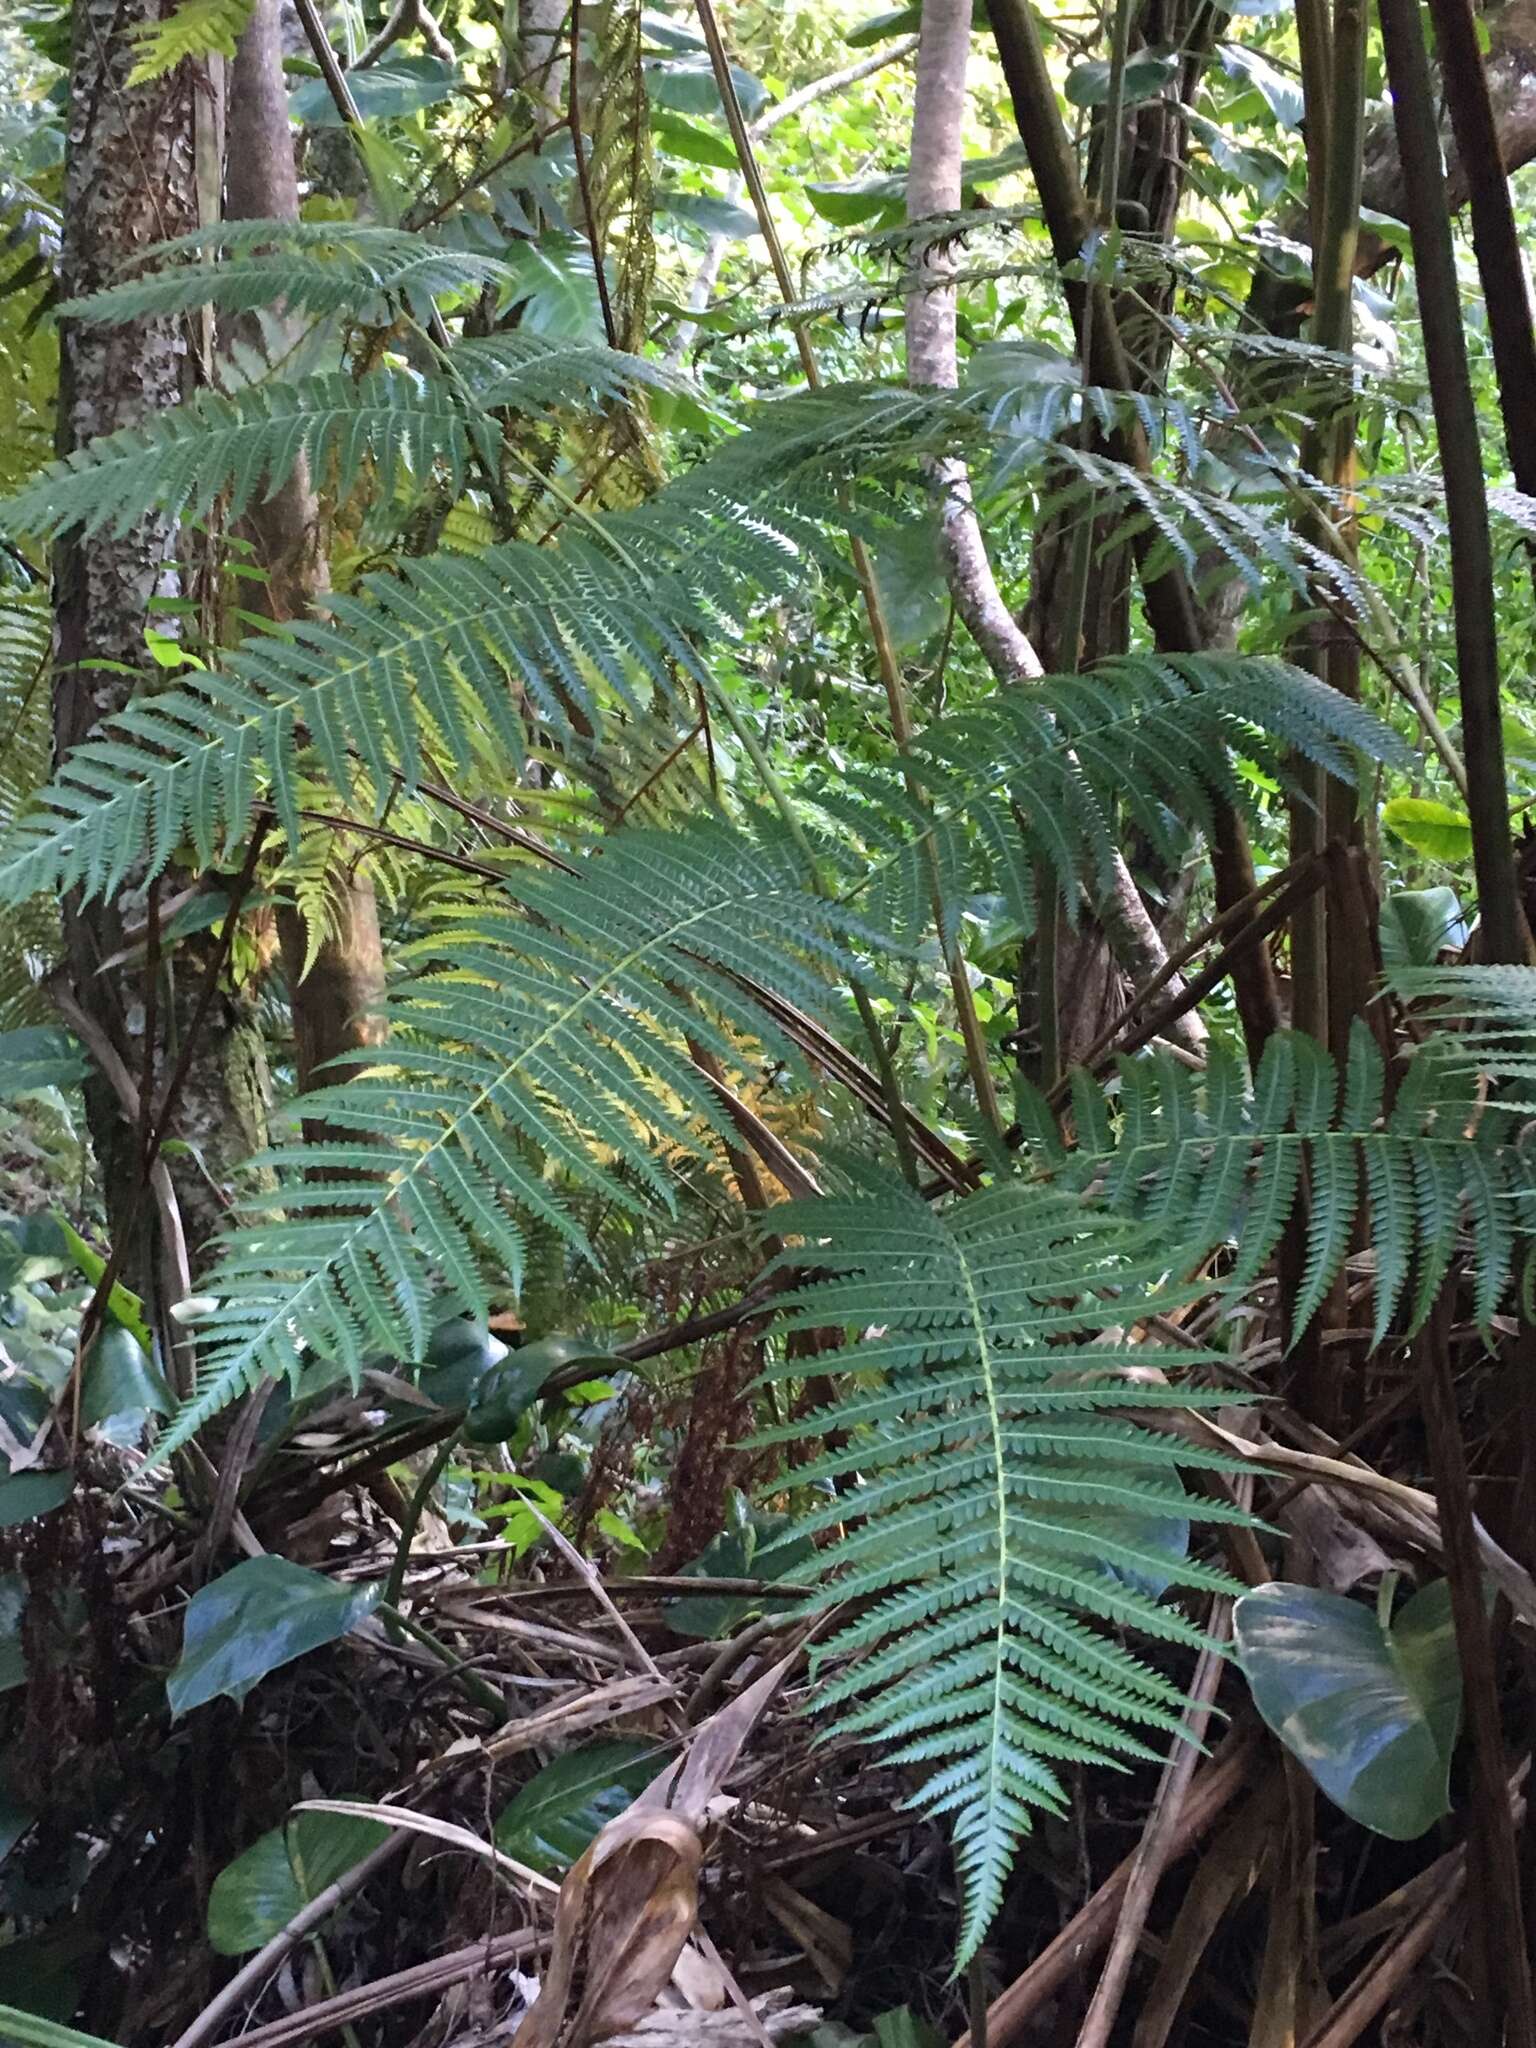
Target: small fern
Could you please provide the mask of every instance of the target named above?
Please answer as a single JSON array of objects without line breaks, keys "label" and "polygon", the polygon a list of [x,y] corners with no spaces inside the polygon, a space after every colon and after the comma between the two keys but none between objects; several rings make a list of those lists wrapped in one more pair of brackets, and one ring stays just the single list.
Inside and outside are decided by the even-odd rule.
[{"label": "small fern", "polygon": [[848,947],[857,929],[846,913],[805,892],[800,856],[771,831],[754,838],[703,824],[688,830],[618,832],[565,873],[521,871],[475,915],[448,923],[409,949],[419,971],[387,1001],[388,1051],[356,1056],[370,1070],[304,1097],[304,1110],[335,1134],[323,1145],[283,1146],[253,1164],[279,1182],[277,1221],[268,1179],[255,1197],[264,1217],[232,1233],[207,1284],[220,1306],[200,1328],[198,1387],[158,1447],[163,1458],[264,1375],[296,1377],[304,1362],[297,1344],[356,1373],[367,1356],[421,1357],[437,1312],[481,1313],[520,1288],[528,1223],[545,1225],[581,1256],[593,1251],[580,1220],[529,1163],[530,1148],[577,1188],[631,1215],[671,1206],[674,1180],[661,1148],[699,1157],[725,1113],[685,1049],[689,1039],[736,1068],[744,1040],[792,1063],[797,1055],[750,989],[755,982],[826,1019],[840,1010],[835,984],[860,971]]},{"label": "small fern", "polygon": [[[759,1444],[825,1439],[828,1448],[775,1483],[837,1491],[798,1520],[799,1531],[829,1538],[808,1569],[844,1617],[814,1652],[840,1732],[858,1732],[927,1773],[913,1803],[951,1821],[965,1898],[959,1962],[973,1955],[1000,1903],[1004,1882],[1032,1810],[1068,1811],[1059,1766],[1155,1759],[1149,1738],[1178,1730],[1182,1689],[1119,1639],[1125,1628],[1191,1650],[1206,1641],[1201,1629],[1159,1595],[1171,1584],[1213,1593],[1234,1590],[1224,1573],[1189,1557],[1177,1534],[1189,1522],[1244,1521],[1239,1510],[1185,1494],[1177,1466],[1223,1467],[1227,1461],[1139,1426],[1128,1411],[1219,1399],[1187,1387],[1127,1380],[1125,1368],[1148,1355],[1098,1334],[1179,1300],[1154,1232],[1015,1178],[938,1210],[900,1185],[865,1184],[847,1196],[775,1211],[775,1225],[804,1239],[792,1258],[823,1273],[788,1300],[781,1327],[843,1331],[843,1345],[817,1365],[847,1376],[843,1399],[757,1438]],[[1202,1353],[1155,1350],[1163,1369],[1198,1367]],[[804,1373],[803,1361],[786,1359],[768,1378]]]}]

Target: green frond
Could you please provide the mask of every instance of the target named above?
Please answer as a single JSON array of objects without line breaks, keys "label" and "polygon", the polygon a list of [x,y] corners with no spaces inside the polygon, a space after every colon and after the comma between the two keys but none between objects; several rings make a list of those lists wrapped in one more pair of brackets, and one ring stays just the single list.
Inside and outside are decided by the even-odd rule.
[{"label": "green frond", "polygon": [[580,1193],[637,1216],[672,1205],[675,1157],[707,1154],[726,1113],[686,1050],[689,1039],[738,1068],[744,1043],[791,1055],[749,988],[758,983],[833,1021],[839,1013],[838,985],[857,973],[851,919],[804,889],[801,858],[773,832],[756,839],[706,824],[685,830],[618,832],[565,872],[521,871],[468,918],[443,925],[408,951],[417,972],[387,999],[388,1047],[353,1061],[363,1071],[304,1098],[304,1114],[325,1120],[327,1143],[284,1145],[258,1160],[261,1217],[230,1233],[207,1285],[219,1309],[199,1327],[198,1391],[169,1427],[158,1454],[165,1456],[263,1375],[297,1375],[303,1347],[357,1372],[368,1356],[419,1357],[433,1321],[453,1309],[479,1314],[520,1290],[529,1223],[548,1225],[577,1255],[592,1255],[581,1217],[530,1161],[544,1158]]},{"label": "green frond", "polygon": [[251,13],[254,0],[182,0],[164,20],[143,22],[133,33],[136,60],[126,82],[130,89],[164,75],[185,59],[199,60],[216,55],[232,60]]},{"label": "green frond", "polygon": [[[1400,1312],[1411,1330],[1420,1326],[1465,1238],[1479,1316],[1486,1323],[1510,1281],[1519,1236],[1521,1192],[1526,1183],[1511,1106],[1476,1109],[1480,1066],[1457,1037],[1433,1036],[1416,1049],[1389,1113],[1382,1062],[1363,1022],[1356,1022],[1342,1094],[1330,1055],[1301,1033],[1272,1037],[1250,1086],[1230,1051],[1215,1047],[1200,1082],[1164,1052],[1155,1051],[1117,1062],[1118,1107],[1084,1074],[1072,1076],[1076,1146],[1024,1141],[1041,1181],[1087,1191],[1117,1211],[1158,1229],[1170,1268],[1191,1272],[1223,1244],[1236,1254],[1225,1284],[1238,1292],[1253,1282],[1276,1252],[1307,1172],[1307,1253],[1291,1316],[1293,1333],[1306,1327],[1342,1269],[1369,1207],[1377,1343]],[[1038,1107],[1025,1125],[1026,1134],[1042,1128]]]},{"label": "green frond", "polygon": [[183,518],[200,519],[226,490],[231,520],[281,487],[302,455],[339,502],[349,495],[368,464],[380,496],[392,496],[404,472],[420,486],[437,470],[457,497],[477,456],[495,472],[502,434],[496,411],[541,411],[621,397],[637,388],[679,388],[681,380],[634,357],[594,346],[574,349],[532,337],[514,336],[465,344],[451,357],[458,381],[425,379],[404,368],[382,367],[359,379],[338,372],[290,382],[263,382],[228,397],[208,390],[139,424],[91,442],[44,471],[0,509],[15,528],[50,536],[78,526],[86,536],[105,529],[124,533],[151,508],[167,508]]},{"label": "green frond", "polygon": [[850,1726],[925,1771],[915,1804],[950,1817],[965,1893],[961,1964],[984,1937],[1032,1810],[1060,1811],[1066,1795],[1051,1765],[1060,1761],[1124,1762],[1153,1755],[1143,1736],[1176,1728],[1180,1690],[1119,1640],[1122,1629],[1193,1648],[1204,1635],[1161,1595],[1171,1586],[1225,1592],[1226,1576],[1188,1556],[1189,1522],[1246,1518],[1185,1494],[1178,1476],[1183,1444],[1135,1422],[1133,1408],[1182,1404],[1182,1387],[1115,1384],[1140,1353],[1104,1343],[1102,1331],[1181,1297],[1143,1226],[1101,1213],[1070,1195],[1015,1178],[939,1209],[894,1183],[775,1212],[776,1227],[804,1242],[790,1257],[827,1275],[792,1293],[782,1312],[789,1328],[837,1328],[844,1342],[825,1362],[850,1378],[850,1398],[792,1425],[793,1435],[834,1438],[836,1447],[775,1480],[776,1490],[858,1471],[864,1482],[803,1524],[831,1537],[807,1568],[823,1587],[816,1604],[864,1602],[814,1652],[828,1702],[861,1701]]},{"label": "green frond", "polygon": [[1045,678],[1028,691],[1004,692],[974,709],[934,721],[913,745],[908,764],[930,798],[927,814],[915,808],[897,776],[851,770],[815,797],[846,831],[862,836],[867,876],[849,875],[878,923],[905,934],[927,922],[930,886],[920,835],[928,831],[952,902],[986,886],[999,892],[1026,930],[1034,928],[1033,870],[1053,871],[1074,915],[1085,893],[1107,884],[1118,839],[1113,820],[1120,809],[1132,816],[1153,845],[1177,862],[1176,820],[1213,828],[1217,802],[1242,803],[1245,794],[1231,759],[1245,756],[1282,778],[1288,754],[1299,753],[1352,782],[1356,753],[1406,766],[1404,744],[1373,713],[1275,657],[1135,655],[1105,662],[1089,675]]},{"label": "green frond", "polygon": [[[390,325],[399,306],[422,316],[438,298],[513,283],[516,273],[501,259],[437,242],[424,234],[353,222],[298,223],[270,220],[219,224],[150,248],[140,261],[165,264],[60,306],[64,315],[106,324],[177,315],[210,305],[230,314],[256,312],[282,303],[294,314],[345,315],[366,325]],[[198,261],[217,252],[226,261]]]}]

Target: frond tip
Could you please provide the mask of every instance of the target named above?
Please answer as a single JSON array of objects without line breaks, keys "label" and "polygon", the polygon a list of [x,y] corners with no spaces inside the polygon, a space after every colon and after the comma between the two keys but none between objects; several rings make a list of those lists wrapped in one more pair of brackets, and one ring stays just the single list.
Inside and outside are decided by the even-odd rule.
[{"label": "frond tip", "polygon": [[[815,1651],[824,1704],[859,1701],[838,1725],[883,1743],[926,1775],[913,1803],[950,1819],[966,1896],[959,1965],[973,1954],[998,1908],[1017,1846],[1034,1810],[1067,1811],[1058,1765],[1155,1759],[1148,1737],[1178,1733],[1182,1690],[1119,1639],[1123,1629],[1194,1650],[1208,1641],[1202,1630],[1161,1596],[1171,1584],[1211,1593],[1237,1590],[1223,1573],[1188,1556],[1189,1522],[1246,1521],[1240,1510],[1184,1493],[1178,1465],[1230,1469],[1230,1461],[1140,1425],[1133,1411],[1219,1398],[1126,1372],[1149,1357],[1100,1334],[1181,1297],[1147,1231],[1015,1179],[937,1211],[898,1184],[775,1213],[776,1226],[800,1231],[808,1247],[792,1256],[826,1274],[790,1298],[787,1326],[851,1330],[829,1368],[847,1373],[851,1392],[835,1406],[765,1434],[763,1442],[825,1437],[829,1449],[774,1483],[845,1487],[799,1523],[804,1532],[831,1535],[811,1571],[825,1586],[815,1605],[854,1603],[854,1614]],[[1164,1370],[1199,1363],[1202,1353],[1152,1352]]]}]

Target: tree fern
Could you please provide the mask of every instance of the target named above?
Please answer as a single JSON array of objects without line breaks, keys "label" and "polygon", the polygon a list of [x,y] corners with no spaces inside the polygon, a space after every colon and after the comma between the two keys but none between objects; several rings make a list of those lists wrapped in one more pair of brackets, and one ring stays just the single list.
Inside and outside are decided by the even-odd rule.
[{"label": "tree fern", "polygon": [[[808,1568],[843,1617],[814,1653],[838,1727],[881,1742],[925,1775],[913,1803],[951,1821],[965,1892],[961,1963],[982,1940],[1032,1809],[1069,1810],[1059,1766],[1153,1760],[1179,1725],[1182,1688],[1120,1639],[1126,1629],[1191,1650],[1205,1641],[1200,1627],[1157,1595],[1170,1584],[1211,1592],[1232,1590],[1225,1574],[1188,1556],[1176,1533],[1187,1521],[1243,1521],[1240,1511],[1185,1494],[1176,1468],[1226,1462],[1139,1426],[1126,1411],[1218,1398],[1179,1385],[1128,1381],[1125,1369],[1148,1355],[1099,1333],[1182,1298],[1154,1232],[1016,1178],[939,1209],[898,1185],[865,1185],[849,1196],[775,1211],[775,1225],[803,1237],[794,1259],[824,1274],[790,1298],[781,1325],[843,1331],[843,1345],[818,1363],[848,1377],[839,1403],[764,1434],[759,1443],[825,1440],[827,1448],[774,1483],[837,1491],[797,1520],[800,1531],[828,1538]],[[1155,1350],[1164,1371],[1200,1365],[1202,1353]],[[804,1372],[803,1361],[785,1360],[769,1378]]]},{"label": "tree fern", "polygon": [[[254,1164],[278,1179],[280,1212],[233,1231],[207,1284],[220,1306],[199,1329],[199,1385],[159,1447],[164,1456],[264,1374],[297,1374],[303,1348],[357,1370],[368,1354],[421,1357],[435,1316],[452,1307],[479,1314],[520,1287],[528,1221],[552,1227],[576,1253],[591,1251],[581,1221],[528,1163],[530,1146],[576,1187],[630,1214],[671,1205],[669,1151],[699,1155],[725,1112],[687,1054],[689,1040],[737,1067],[745,1040],[790,1061],[795,1052],[750,990],[754,981],[825,1018],[839,1013],[836,983],[857,972],[850,917],[805,890],[800,856],[771,831],[756,837],[700,827],[616,833],[567,872],[519,872],[474,915],[450,922],[409,949],[417,973],[387,1001],[388,1051],[356,1056],[369,1070],[304,1098],[304,1114],[323,1119],[333,1136],[323,1145],[285,1145]],[[254,1199],[265,1213],[273,1203],[268,1179]]]},{"label": "tree fern", "polygon": [[1114,1103],[1080,1070],[1072,1076],[1073,1143],[1063,1137],[1042,1097],[1021,1083],[1018,1100],[1026,1150],[1042,1180],[1079,1189],[1157,1229],[1173,1263],[1191,1270],[1222,1244],[1234,1247],[1234,1263],[1224,1283],[1239,1290],[1256,1278],[1274,1253],[1292,1212],[1305,1165],[1310,1179],[1305,1267],[1290,1312],[1293,1332],[1313,1317],[1343,1265],[1368,1202],[1374,1260],[1375,1342],[1379,1345],[1397,1314],[1416,1329],[1438,1293],[1466,1228],[1477,1318],[1486,1325],[1509,1282],[1516,1255],[1517,1200],[1527,1181],[1511,1108],[1479,1108],[1477,1067],[1446,1037],[1433,1038],[1415,1051],[1394,1101],[1387,1103],[1383,1064],[1367,1026],[1355,1023],[1343,1086],[1329,1053],[1301,1033],[1272,1037],[1250,1086],[1235,1054],[1217,1044],[1200,1079],[1162,1051],[1117,1061]]}]

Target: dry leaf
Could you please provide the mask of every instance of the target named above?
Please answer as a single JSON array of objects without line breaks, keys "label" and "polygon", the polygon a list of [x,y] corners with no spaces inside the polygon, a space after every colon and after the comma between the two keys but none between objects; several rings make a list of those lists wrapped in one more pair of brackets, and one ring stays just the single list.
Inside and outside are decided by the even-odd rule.
[{"label": "dry leaf", "polygon": [[675,1814],[632,1808],[608,1824],[573,1867],[559,1890],[552,1952],[540,1996],[517,2030],[512,2048],[586,2048],[634,2025],[649,2011],[670,1979],[695,1920],[702,1845],[694,1827]]}]

